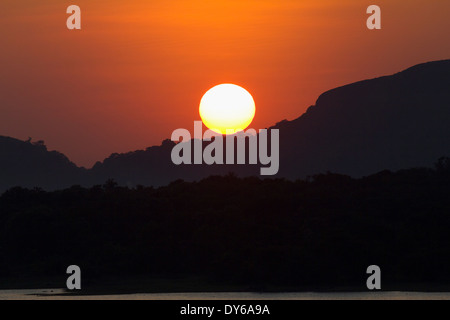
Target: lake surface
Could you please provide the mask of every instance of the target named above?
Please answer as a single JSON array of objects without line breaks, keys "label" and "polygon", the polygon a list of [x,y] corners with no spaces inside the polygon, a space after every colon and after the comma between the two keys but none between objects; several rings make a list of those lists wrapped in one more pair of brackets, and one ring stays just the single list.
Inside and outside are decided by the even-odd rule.
[{"label": "lake surface", "polygon": [[242,292],[174,293],[151,293],[100,295],[60,295],[66,292],[64,289],[27,289],[25,290],[0,290],[0,300],[450,300],[450,292],[404,292],[400,291],[378,292],[311,292],[267,293]]}]

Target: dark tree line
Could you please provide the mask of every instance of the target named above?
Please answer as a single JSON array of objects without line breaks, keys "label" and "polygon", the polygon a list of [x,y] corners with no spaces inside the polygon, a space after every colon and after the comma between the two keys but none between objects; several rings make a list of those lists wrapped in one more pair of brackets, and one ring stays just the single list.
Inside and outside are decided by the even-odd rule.
[{"label": "dark tree line", "polygon": [[314,287],[352,286],[362,288],[365,284],[367,266],[374,264],[381,266],[384,284],[399,285],[417,283],[450,284],[450,168],[448,159],[439,159],[435,169],[419,168],[395,172],[385,171],[361,179],[330,173],[313,176],[305,180],[290,181],[282,179],[238,178],[232,175],[211,177],[197,182],[176,181],[167,186],[158,188],[139,186],[135,188],[120,187],[113,180],[90,188],[77,186],[54,192],[16,187],[4,192],[0,199],[0,278],[6,279],[23,276],[40,277],[64,274],[67,265],[76,264],[82,268],[84,280],[112,276],[125,278],[139,275],[164,277],[169,276],[201,276],[208,279],[269,289],[275,286]]}]

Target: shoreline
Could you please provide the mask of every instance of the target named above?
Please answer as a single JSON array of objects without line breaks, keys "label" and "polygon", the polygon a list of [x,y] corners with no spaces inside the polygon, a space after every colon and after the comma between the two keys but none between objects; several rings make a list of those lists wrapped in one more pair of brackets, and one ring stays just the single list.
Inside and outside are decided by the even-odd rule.
[{"label": "shoreline", "polygon": [[146,294],[173,294],[184,293],[188,294],[203,293],[243,293],[266,294],[313,293],[322,294],[343,293],[386,292],[443,293],[450,292],[450,284],[424,283],[403,283],[382,285],[381,290],[368,290],[364,284],[344,286],[307,285],[303,286],[234,284],[210,280],[199,277],[165,277],[137,276],[124,278],[114,277],[82,281],[81,290],[73,291],[66,289],[65,285],[66,277],[60,277],[7,279],[0,279],[0,292],[26,290],[58,290],[57,296],[94,296]]},{"label": "shoreline", "polygon": [[237,301],[270,301],[287,301],[326,300],[450,300],[450,292],[421,292],[399,291],[367,291],[363,292],[359,291],[351,292],[284,292],[275,293],[241,292],[207,292],[153,293],[89,294],[82,294],[66,293],[61,289],[54,289],[50,290],[8,290],[4,291],[0,290],[0,300],[104,300],[109,300],[113,301],[124,300],[144,300],[156,302],[179,301],[191,302],[195,304],[195,301],[214,301],[223,303]]}]

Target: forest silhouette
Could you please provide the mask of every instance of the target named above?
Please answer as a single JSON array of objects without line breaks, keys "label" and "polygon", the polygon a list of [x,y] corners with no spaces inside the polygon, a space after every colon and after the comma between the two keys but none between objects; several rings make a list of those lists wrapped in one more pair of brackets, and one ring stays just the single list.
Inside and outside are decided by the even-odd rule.
[{"label": "forest silhouette", "polygon": [[15,187],[8,190],[0,197],[0,279],[62,277],[68,265],[75,264],[81,267],[85,283],[101,283],[109,278],[131,279],[136,276],[165,278],[176,277],[194,277],[262,290],[274,290],[282,286],[293,290],[342,287],[365,289],[366,267],[373,264],[381,266],[384,287],[402,289],[416,283],[446,286],[450,280],[450,158],[440,158],[434,168],[416,168],[394,172],[386,171],[356,179],[345,175],[326,173],[294,181],[283,179],[238,178],[233,174],[209,177],[197,182],[176,181],[159,188],[139,186],[132,188],[118,186],[114,180],[88,188],[75,185],[67,189],[49,192],[38,188],[30,189]]}]

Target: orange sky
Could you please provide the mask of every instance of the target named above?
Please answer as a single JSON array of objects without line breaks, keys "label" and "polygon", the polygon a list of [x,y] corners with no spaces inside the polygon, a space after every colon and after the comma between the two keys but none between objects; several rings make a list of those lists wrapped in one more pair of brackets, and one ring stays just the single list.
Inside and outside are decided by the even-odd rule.
[{"label": "orange sky", "polygon": [[[393,73],[418,63],[450,58],[450,1],[443,0],[375,1],[351,0],[332,1],[296,0],[201,0],[106,1],[2,0],[0,12],[0,134],[23,139],[44,140],[49,148],[61,151],[77,164],[89,167],[113,152],[124,152],[159,144],[177,128],[193,129],[193,120],[199,120],[198,105],[203,94],[212,86],[222,83],[234,83],[242,86],[252,93],[256,103],[256,115],[251,128],[264,128],[284,119],[293,119],[301,115],[323,91],[355,81]],[[82,31],[69,31],[66,27],[66,8],[72,4],[80,5],[82,12]],[[373,3],[382,8],[382,30],[366,29],[366,8]]]}]

